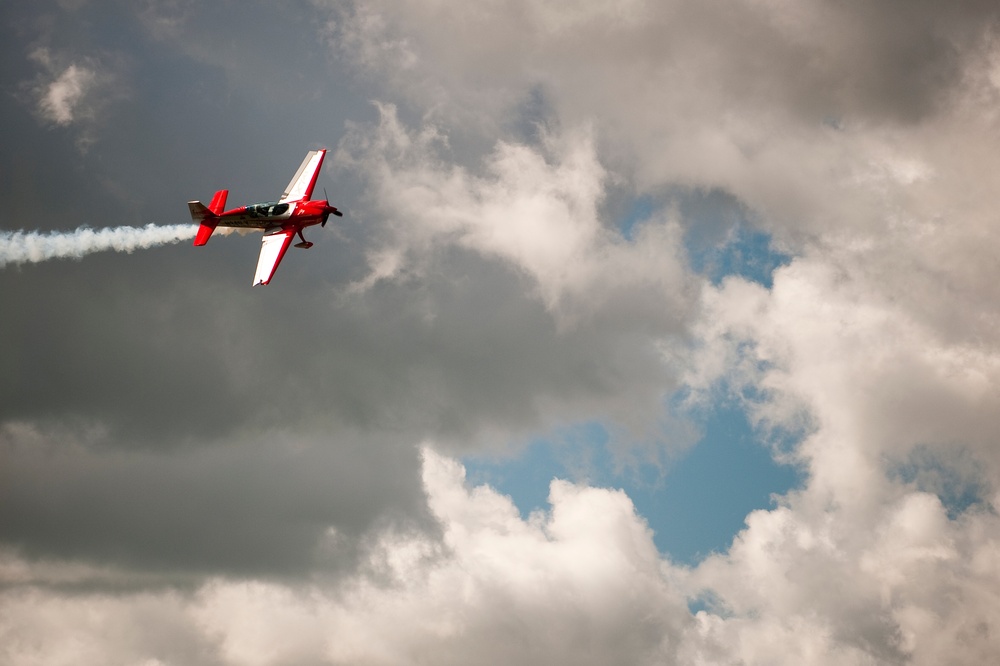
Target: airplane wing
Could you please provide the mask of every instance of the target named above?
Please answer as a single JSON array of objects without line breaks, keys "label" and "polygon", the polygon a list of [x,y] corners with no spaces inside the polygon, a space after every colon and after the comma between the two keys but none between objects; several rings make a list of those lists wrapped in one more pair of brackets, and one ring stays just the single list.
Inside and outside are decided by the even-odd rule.
[{"label": "airplane wing", "polygon": [[309,151],[282,195],[280,202],[295,201],[310,198],[327,150]]},{"label": "airplane wing", "polygon": [[279,229],[266,233],[263,237],[256,273],[254,277],[253,286],[268,284],[282,259],[296,231],[294,227],[286,229]]}]

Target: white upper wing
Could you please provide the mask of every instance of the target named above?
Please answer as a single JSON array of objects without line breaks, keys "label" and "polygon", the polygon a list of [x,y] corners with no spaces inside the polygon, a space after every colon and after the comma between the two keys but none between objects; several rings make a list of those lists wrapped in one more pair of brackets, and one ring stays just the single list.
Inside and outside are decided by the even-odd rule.
[{"label": "white upper wing", "polygon": [[311,195],[327,150],[323,149],[309,152],[286,188],[280,200],[282,202],[308,199]]},{"label": "white upper wing", "polygon": [[287,229],[281,229],[267,233],[263,237],[256,272],[254,277],[253,286],[268,284],[282,259],[295,233],[294,227]]}]

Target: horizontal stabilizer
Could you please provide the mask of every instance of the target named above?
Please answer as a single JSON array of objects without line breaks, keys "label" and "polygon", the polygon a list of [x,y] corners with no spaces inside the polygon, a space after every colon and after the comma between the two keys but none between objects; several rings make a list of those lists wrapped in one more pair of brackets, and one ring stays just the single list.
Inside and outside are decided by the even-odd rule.
[{"label": "horizontal stabilizer", "polygon": [[218,223],[218,219],[216,215],[199,201],[187,202],[193,222],[201,223],[194,241],[194,246],[202,246],[206,244],[214,231]]},{"label": "horizontal stabilizer", "polygon": [[214,216],[212,212],[200,201],[189,201],[188,204],[192,221],[199,223]]},{"label": "horizontal stabilizer", "polygon": [[214,231],[218,223],[217,219],[206,220],[201,223],[194,241],[194,246],[202,246],[206,244]]}]

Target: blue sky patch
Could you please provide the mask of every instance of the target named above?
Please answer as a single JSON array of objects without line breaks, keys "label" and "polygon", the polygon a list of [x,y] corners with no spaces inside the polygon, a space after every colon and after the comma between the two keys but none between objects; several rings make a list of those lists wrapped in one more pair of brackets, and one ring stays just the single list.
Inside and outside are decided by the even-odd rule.
[{"label": "blue sky patch", "polygon": [[735,275],[760,284],[769,289],[773,286],[773,272],[778,268],[791,262],[792,256],[774,250],[771,235],[753,229],[746,225],[741,224],[733,228],[726,241],[719,245],[705,248],[687,245],[689,260],[694,270],[708,278],[714,285],[718,285],[726,277]]},{"label": "blue sky patch", "polygon": [[488,484],[512,498],[524,518],[537,509],[548,509],[548,487],[554,477],[602,487],[623,488],[653,530],[656,547],[676,562],[694,564],[712,552],[724,552],[744,525],[745,516],[753,510],[772,507],[771,494],[783,494],[802,483],[802,475],[793,468],[773,462],[768,447],[758,441],[742,410],[730,405],[716,408],[707,418],[702,439],[665,469],[651,463],[626,466],[618,465],[609,446],[608,432],[599,424],[593,423],[563,430],[551,438],[534,440],[516,457],[509,459],[470,457],[463,459],[470,485]]},{"label": "blue sky patch", "polygon": [[911,485],[919,491],[932,493],[938,496],[950,519],[954,520],[968,510],[986,506],[985,497],[988,491],[988,485],[983,478],[981,469],[967,452],[952,449],[947,459],[930,446],[922,445],[916,447],[902,462],[889,466],[889,476],[899,482]]},{"label": "blue sky patch", "polygon": [[648,196],[643,196],[636,199],[629,208],[623,218],[619,226],[619,229],[623,237],[630,242],[634,241],[636,227],[649,219],[657,209],[657,205],[653,198]]},{"label": "blue sky patch", "polygon": [[[675,204],[686,227],[684,241],[689,261],[693,270],[709,279],[713,284],[718,285],[725,277],[735,275],[771,288],[773,271],[791,262],[792,256],[776,249],[771,235],[754,227],[746,207],[734,197],[718,190],[706,192],[682,193],[672,197],[671,201]],[[636,198],[626,210],[619,225],[620,234],[630,242],[634,241],[637,227],[649,220],[665,203],[645,194]]]}]

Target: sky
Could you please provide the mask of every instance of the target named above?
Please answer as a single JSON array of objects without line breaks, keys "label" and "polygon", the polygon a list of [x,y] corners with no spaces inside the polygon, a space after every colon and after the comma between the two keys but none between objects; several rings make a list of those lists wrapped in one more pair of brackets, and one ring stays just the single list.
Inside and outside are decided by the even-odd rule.
[{"label": "sky", "polygon": [[[1000,229],[1000,10],[994,1],[854,0],[593,0],[577,3],[513,0],[292,0],[288,2],[44,0],[0,5],[0,134],[0,658],[0,664],[272,665],[297,664],[987,664],[1000,654]],[[290,250],[270,286],[251,288],[259,236],[221,233],[196,249],[186,203],[228,188],[231,206],[276,199],[308,150],[330,149],[317,185],[346,216],[305,232],[314,248]]]}]

